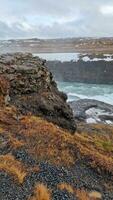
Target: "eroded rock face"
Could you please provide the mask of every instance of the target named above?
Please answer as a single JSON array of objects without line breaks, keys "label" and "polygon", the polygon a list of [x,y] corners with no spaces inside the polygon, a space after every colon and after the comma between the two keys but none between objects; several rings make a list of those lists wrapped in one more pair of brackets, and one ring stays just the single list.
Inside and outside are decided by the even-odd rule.
[{"label": "eroded rock face", "polygon": [[93,62],[88,61],[86,62],[82,60],[80,60],[76,62],[72,61],[67,62],[53,61],[48,61],[47,66],[48,64],[48,68],[52,73],[57,81],[72,82],[88,83],[95,84],[113,84],[113,61],[107,62],[103,60],[101,61],[91,61]]},{"label": "eroded rock face", "polygon": [[52,74],[48,71],[45,65],[45,61],[37,57],[33,57],[31,54],[14,53],[16,54],[6,54],[0,56],[0,94],[2,101],[2,103],[15,105],[22,114],[26,114],[31,113],[35,115],[44,117],[44,118],[57,124],[62,127],[70,130],[71,132],[75,132],[76,128],[71,108],[69,106],[66,102],[67,96],[61,92],[58,91],[56,83],[54,82]]}]

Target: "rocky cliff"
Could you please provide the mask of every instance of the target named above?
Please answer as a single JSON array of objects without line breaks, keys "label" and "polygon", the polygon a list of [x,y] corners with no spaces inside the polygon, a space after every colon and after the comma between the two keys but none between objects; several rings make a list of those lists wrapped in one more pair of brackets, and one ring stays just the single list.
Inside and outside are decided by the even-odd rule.
[{"label": "rocky cliff", "polygon": [[52,61],[48,62],[48,67],[49,69],[55,77],[55,78],[57,81],[74,82],[88,83],[99,84],[113,84],[113,61],[107,62],[103,60],[104,61],[94,61],[90,62],[90,61],[85,62],[85,61],[80,60],[76,62],[71,61],[69,62]]},{"label": "rocky cliff", "polygon": [[[75,130],[71,109],[66,103],[66,99],[65,95],[59,92],[53,79],[51,73],[48,72],[43,61],[36,57],[35,58],[30,54],[16,54],[12,55],[2,55],[0,58],[0,200],[65,200],[81,200],[85,199],[90,200],[113,200],[113,126],[110,126],[101,124],[91,125],[83,123],[78,123],[76,134],[70,134],[70,130]],[[47,121],[48,119],[51,121],[69,129],[69,131],[63,129],[52,123]]]},{"label": "rocky cliff", "polygon": [[46,119],[57,124],[62,127],[68,129],[72,132],[76,130],[75,123],[73,119],[72,110],[66,102],[67,96],[61,92],[58,91],[57,86],[54,80],[52,74],[48,70],[45,65],[45,61],[42,60],[37,57],[34,57],[30,54],[14,53],[16,54],[8,54],[0,56],[0,93],[1,99],[0,97],[1,104],[6,104],[6,105],[10,104],[15,105],[18,109],[19,113],[24,114],[29,114],[31,113],[38,116],[41,116]]}]

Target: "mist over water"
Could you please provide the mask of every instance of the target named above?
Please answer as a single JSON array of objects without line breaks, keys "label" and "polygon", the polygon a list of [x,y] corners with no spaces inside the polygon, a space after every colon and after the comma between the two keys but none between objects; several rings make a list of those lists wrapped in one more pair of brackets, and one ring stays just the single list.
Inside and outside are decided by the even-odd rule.
[{"label": "mist over water", "polygon": [[[68,95],[68,101],[70,101],[82,99],[88,98],[89,99],[93,99],[105,102],[113,105],[113,85],[92,84],[87,84],[74,82],[57,82],[59,90],[60,90],[64,92]],[[78,53],[42,53],[40,54],[34,54],[34,56],[38,56],[43,59],[45,59],[48,61],[53,61],[57,60],[62,62],[67,61],[78,61],[79,59],[80,54]],[[89,57],[84,54],[82,54],[83,56],[82,60],[86,62],[89,61],[93,61],[104,60],[107,62],[113,60],[112,54],[104,54],[104,57],[100,59],[95,57],[91,60]],[[60,72],[59,75],[60,77]]]},{"label": "mist over water", "polygon": [[41,53],[39,54],[34,54],[35,56],[39,56],[39,57],[48,61],[55,61],[55,60],[63,62],[66,61],[72,61],[70,60],[78,61],[79,57],[79,53]]},{"label": "mist over water", "polygon": [[98,59],[98,55],[91,59],[88,55],[84,53],[85,54],[81,53],[83,54],[79,53],[39,53],[37,54],[32,54],[35,56],[39,56],[39,57],[48,61],[62,61],[60,62],[72,61],[76,62],[80,59],[84,61],[84,62],[88,62],[88,61],[92,62],[93,61],[97,62],[98,61],[105,60],[106,62],[113,61],[113,54],[103,54],[103,57],[99,58]]},{"label": "mist over water", "polygon": [[64,92],[68,95],[68,101],[72,101],[75,100],[88,98],[89,99],[93,99],[105,102],[113,105],[113,85],[104,85],[98,84],[100,85],[96,84],[87,84],[72,82],[74,83],[70,82],[57,82],[59,90],[63,91]]}]

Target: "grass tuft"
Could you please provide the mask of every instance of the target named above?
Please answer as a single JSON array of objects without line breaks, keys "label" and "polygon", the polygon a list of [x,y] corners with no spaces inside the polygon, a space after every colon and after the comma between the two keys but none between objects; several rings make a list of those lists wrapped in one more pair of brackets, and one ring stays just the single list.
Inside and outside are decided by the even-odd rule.
[{"label": "grass tuft", "polygon": [[62,183],[58,185],[58,189],[63,190],[65,190],[69,192],[70,193],[74,194],[74,190],[72,186],[66,183]]},{"label": "grass tuft", "polygon": [[92,200],[94,199],[90,199],[87,192],[84,190],[78,190],[80,189],[76,190],[76,195],[78,199],[79,200]]},{"label": "grass tuft", "polygon": [[98,200],[102,199],[102,197],[101,193],[100,193],[96,191],[93,191],[89,193],[89,196],[91,200]]},{"label": "grass tuft", "polygon": [[26,175],[26,172],[21,162],[17,161],[12,155],[8,154],[6,155],[0,156],[0,170],[6,171],[8,173],[14,176],[14,179],[15,177],[17,181],[18,180],[20,184],[22,184]]},{"label": "grass tuft", "polygon": [[25,145],[25,142],[21,141],[20,141],[17,139],[10,135],[9,136],[9,145],[14,149],[20,148],[21,147]]},{"label": "grass tuft", "polygon": [[35,187],[34,194],[35,195],[28,200],[51,200],[51,196],[50,192],[47,187],[43,184],[37,184]]}]

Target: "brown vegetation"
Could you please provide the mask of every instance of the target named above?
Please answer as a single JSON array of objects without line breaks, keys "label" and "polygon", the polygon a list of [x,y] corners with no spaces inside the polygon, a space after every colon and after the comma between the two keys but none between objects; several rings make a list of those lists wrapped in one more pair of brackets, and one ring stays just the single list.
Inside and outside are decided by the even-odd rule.
[{"label": "brown vegetation", "polygon": [[[80,134],[76,134],[76,144],[82,156],[83,156],[87,157],[90,162],[91,166],[98,170],[104,170],[109,172],[112,173],[113,169],[113,153],[112,149],[111,144],[113,141],[113,132],[110,136],[107,132],[105,135],[101,135],[101,132],[96,133],[98,134],[93,134],[93,136],[91,132],[91,134],[84,133]],[[107,144],[107,147],[103,146],[103,144]],[[109,126],[108,129],[109,131]],[[110,140],[110,144],[109,142]]]},{"label": "brown vegetation", "polygon": [[9,87],[9,83],[3,75],[0,75],[0,105],[3,105],[5,102],[7,105],[7,98]]},{"label": "brown vegetation", "polygon": [[35,187],[33,198],[32,196],[29,200],[51,200],[51,196],[50,192],[44,184],[37,184]]},{"label": "brown vegetation", "polygon": [[[25,126],[25,128],[21,130],[21,134],[24,135],[25,135],[26,139],[27,148],[30,153],[37,159],[41,161],[42,159],[43,161],[45,160],[55,164],[61,165],[59,164],[68,165],[72,165],[74,162],[74,158],[71,151],[68,147],[68,145],[70,138],[73,139],[73,138],[67,131],[67,133],[62,130],[57,126],[53,125],[52,123],[48,123],[48,122],[40,118],[31,116],[27,117],[25,117],[21,120],[22,126],[22,127]],[[67,156],[67,157],[65,156],[66,154]],[[67,158],[68,156],[68,160]]]},{"label": "brown vegetation", "polygon": [[90,199],[88,195],[88,194],[89,193],[84,190],[76,190],[76,195],[79,200],[93,200],[95,199]]},{"label": "brown vegetation", "polygon": [[[10,108],[9,106],[5,108],[0,108],[0,134],[7,135],[10,146],[16,149],[22,146],[26,148],[26,150],[38,160],[40,161],[44,160],[58,165],[71,165],[75,164],[76,160],[80,158],[85,158],[89,160],[88,164],[93,167],[97,170],[102,171],[102,170],[108,172],[113,173],[113,145],[112,147],[113,139],[113,127],[105,125],[93,125],[87,130],[84,125],[81,132],[74,135],[72,135],[53,124],[46,121],[41,118],[32,116],[31,115],[22,117],[18,120],[16,119],[17,113],[16,109],[14,107]],[[18,140],[18,134],[22,138]]]},{"label": "brown vegetation", "polygon": [[93,191],[89,193],[89,192],[82,189],[81,190],[77,189],[78,190],[75,190],[76,195],[78,199],[79,200],[101,200],[102,198],[101,194],[99,192]]},{"label": "brown vegetation", "polygon": [[90,199],[94,200],[98,200],[103,198],[102,197],[101,193],[100,193],[96,191],[93,191],[89,193],[89,195]]},{"label": "brown vegetation", "polygon": [[[95,133],[82,132],[81,134],[77,133],[74,136],[69,134],[68,132],[65,132],[58,127],[42,119],[37,117],[30,116],[28,117],[24,117],[21,121],[22,125],[26,127],[25,128],[21,130],[21,134],[25,135],[26,137],[28,151],[38,159],[48,160],[53,163],[57,164],[70,165],[74,164],[78,158],[78,154],[75,153],[78,152],[81,157],[89,158],[87,159],[90,160],[89,164],[93,167],[94,167],[98,170],[103,170],[107,171],[111,173],[113,172],[113,156],[112,145],[111,145],[113,141],[113,128],[108,126],[104,126],[106,127],[106,132],[102,132],[102,135],[101,132],[101,128],[96,126],[97,132]],[[103,126],[102,129],[103,131]]]},{"label": "brown vegetation", "polygon": [[9,145],[14,149],[19,149],[17,148],[21,147],[25,145],[25,142],[23,141],[21,141],[17,139],[10,135],[9,136]]},{"label": "brown vegetation", "polygon": [[66,183],[62,183],[58,185],[58,189],[63,190],[65,190],[69,192],[70,193],[74,194],[74,192],[75,192],[73,187],[70,185]]},{"label": "brown vegetation", "polygon": [[0,156],[0,170],[6,171],[8,173],[14,176],[19,182],[20,183],[22,184],[24,179],[26,175],[26,171],[23,166],[21,162],[17,161],[12,155],[8,154],[9,155]]}]

